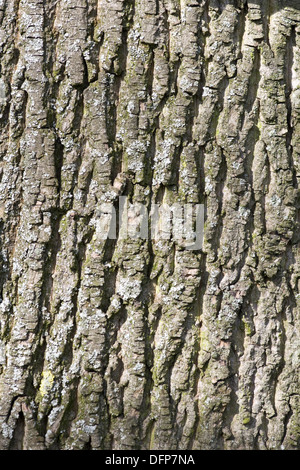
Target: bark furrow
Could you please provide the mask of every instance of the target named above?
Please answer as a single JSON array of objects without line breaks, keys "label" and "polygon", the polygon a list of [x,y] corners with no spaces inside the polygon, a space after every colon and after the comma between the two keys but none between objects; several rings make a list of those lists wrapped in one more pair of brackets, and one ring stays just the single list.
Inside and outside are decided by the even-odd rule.
[{"label": "bark furrow", "polygon": [[[299,213],[300,151],[300,8],[297,0],[0,0],[0,429],[0,449],[262,449],[300,449],[300,260]],[[205,204],[204,239],[202,249],[188,250],[181,239],[124,236],[118,222],[115,238],[102,239],[98,225],[115,213],[119,218],[121,196],[131,204],[130,218],[136,224],[141,214],[135,209],[139,203],[150,212],[159,204]]]}]

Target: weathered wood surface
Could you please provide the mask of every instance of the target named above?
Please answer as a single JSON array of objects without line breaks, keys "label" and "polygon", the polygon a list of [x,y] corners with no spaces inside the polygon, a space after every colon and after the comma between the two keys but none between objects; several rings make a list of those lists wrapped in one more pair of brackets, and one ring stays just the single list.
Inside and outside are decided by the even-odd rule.
[{"label": "weathered wood surface", "polygon": [[[229,0],[0,0],[0,144],[1,290],[0,319],[0,449],[300,449],[299,367],[300,363],[300,243],[299,220],[300,140],[300,9],[299,1]],[[206,215],[203,250],[188,251],[172,240],[159,241],[135,239],[99,240],[96,229],[99,204],[114,201],[121,193],[150,207],[157,202],[205,203]]]}]

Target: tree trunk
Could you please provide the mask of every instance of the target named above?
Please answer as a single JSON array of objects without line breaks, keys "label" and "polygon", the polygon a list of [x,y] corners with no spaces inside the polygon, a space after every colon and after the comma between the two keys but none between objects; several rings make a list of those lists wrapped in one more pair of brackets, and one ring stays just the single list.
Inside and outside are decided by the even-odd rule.
[{"label": "tree trunk", "polygon": [[[296,0],[0,0],[1,40],[0,115],[0,221],[1,252],[0,355],[0,449],[300,449],[300,419],[299,378],[300,356],[300,240],[299,224],[300,136],[300,5]],[[100,218],[113,209],[119,214],[119,195],[150,210],[156,204],[203,204],[205,209],[204,241],[201,249],[189,249],[175,238],[120,237],[120,223],[116,228],[116,238],[99,236]]]}]

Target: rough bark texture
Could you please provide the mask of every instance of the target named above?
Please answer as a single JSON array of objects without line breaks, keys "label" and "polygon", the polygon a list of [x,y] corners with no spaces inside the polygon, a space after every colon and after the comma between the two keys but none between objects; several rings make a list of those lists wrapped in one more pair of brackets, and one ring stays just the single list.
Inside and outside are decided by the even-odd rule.
[{"label": "rough bark texture", "polygon": [[[0,231],[1,243],[0,366],[0,449],[300,449],[300,410],[299,387],[300,347],[300,236],[299,227],[300,133],[300,3],[296,0],[0,0],[0,116]],[[135,239],[99,240],[96,229],[100,203],[115,201],[119,195],[127,195],[130,200],[147,204],[172,201],[202,203],[207,207],[203,251],[187,251],[178,242]]]}]

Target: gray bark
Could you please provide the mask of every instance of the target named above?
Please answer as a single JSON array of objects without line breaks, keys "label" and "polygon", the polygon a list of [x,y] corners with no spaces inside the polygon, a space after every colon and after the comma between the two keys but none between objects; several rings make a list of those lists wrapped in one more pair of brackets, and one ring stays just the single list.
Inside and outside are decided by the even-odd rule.
[{"label": "gray bark", "polygon": [[[299,223],[300,131],[300,11],[298,0],[0,0],[0,178],[1,298],[0,309],[0,449],[300,449],[299,367],[300,363],[300,248]],[[96,232],[100,204],[115,202],[121,194],[150,208],[156,203],[197,203],[206,205],[203,250],[187,250],[174,239],[159,241],[129,238],[103,241]]]}]

